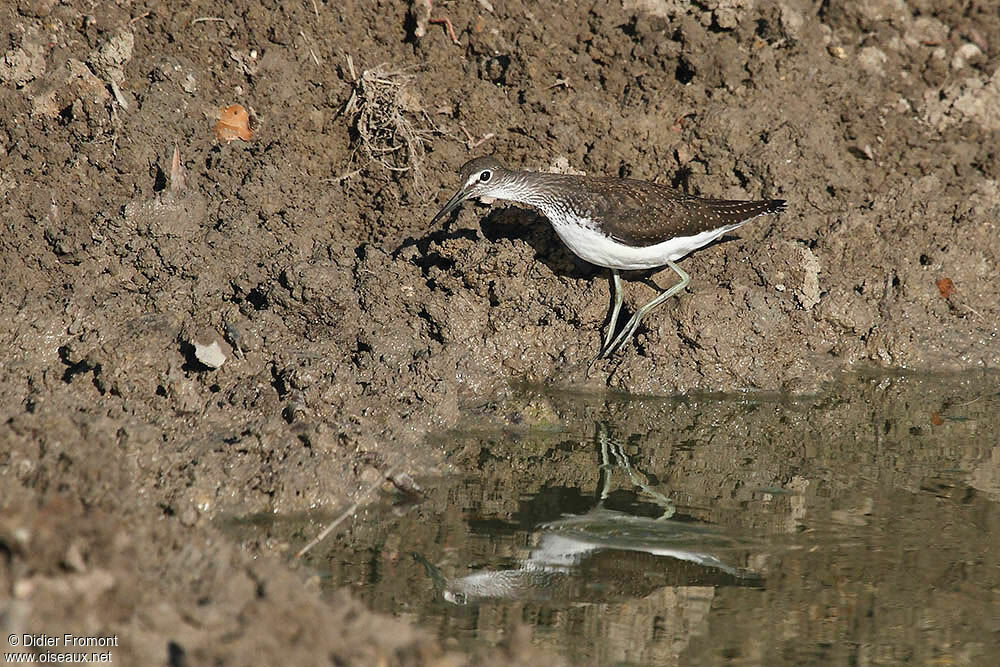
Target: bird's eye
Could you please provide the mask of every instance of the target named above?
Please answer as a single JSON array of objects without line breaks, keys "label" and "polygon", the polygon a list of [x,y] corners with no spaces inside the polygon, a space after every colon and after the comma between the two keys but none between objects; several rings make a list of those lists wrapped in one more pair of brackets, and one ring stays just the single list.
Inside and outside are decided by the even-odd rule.
[{"label": "bird's eye", "polygon": [[492,172],[489,170],[485,170],[480,173],[479,180],[481,183],[485,183],[489,182],[492,176]]}]

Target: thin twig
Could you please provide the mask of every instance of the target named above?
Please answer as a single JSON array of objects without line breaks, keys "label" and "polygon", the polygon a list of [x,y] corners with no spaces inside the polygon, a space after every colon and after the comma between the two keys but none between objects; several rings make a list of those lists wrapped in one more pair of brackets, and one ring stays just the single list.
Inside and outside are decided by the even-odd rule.
[{"label": "thin twig", "polygon": [[985,318],[977,311],[970,306],[966,304],[959,304],[978,317],[980,320],[985,322]]},{"label": "thin twig", "polygon": [[360,168],[358,169],[344,173],[334,178],[324,179],[320,182],[327,183],[337,183],[342,182],[351,178],[361,173],[364,170]]},{"label": "thin twig", "polygon": [[487,133],[477,140],[475,140],[465,127],[464,125],[460,125],[460,128],[466,136],[466,140],[467,150],[472,151],[490,139],[494,138],[495,134],[493,133]]},{"label": "thin twig", "polygon": [[450,19],[446,17],[440,18],[432,18],[428,19],[428,23],[435,24],[443,24],[451,40],[454,45],[461,46],[461,44],[457,37]]},{"label": "thin twig", "polygon": [[124,97],[118,85],[114,79],[110,79],[109,83],[113,93],[114,97],[118,103],[126,112],[129,108],[128,102]]},{"label": "thin twig", "polygon": [[329,535],[337,526],[356,511],[362,501],[383,483],[387,477],[391,477],[395,467],[391,467],[388,471],[361,493],[351,505],[337,517],[318,535],[298,552],[295,557],[300,558]]},{"label": "thin twig", "polygon": [[314,62],[317,66],[321,65],[320,61],[316,54],[308,37],[300,29],[299,34],[303,39],[306,43],[310,54]]}]

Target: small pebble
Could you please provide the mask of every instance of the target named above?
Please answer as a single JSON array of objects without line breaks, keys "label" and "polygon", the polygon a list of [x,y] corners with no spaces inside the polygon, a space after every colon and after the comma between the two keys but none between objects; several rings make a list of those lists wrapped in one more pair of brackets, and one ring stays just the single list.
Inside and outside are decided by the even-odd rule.
[{"label": "small pebble", "polygon": [[216,369],[222,366],[227,358],[218,341],[214,340],[210,343],[206,344],[195,340],[193,344],[195,352],[195,356],[199,362],[212,369]]}]

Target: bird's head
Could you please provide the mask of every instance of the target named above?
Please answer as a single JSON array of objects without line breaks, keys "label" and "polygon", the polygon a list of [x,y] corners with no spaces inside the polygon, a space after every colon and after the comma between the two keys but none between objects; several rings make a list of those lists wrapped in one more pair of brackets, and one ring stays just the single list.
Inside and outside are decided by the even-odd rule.
[{"label": "bird's head", "polygon": [[504,176],[509,173],[493,156],[485,156],[472,159],[463,165],[460,170],[461,182],[460,188],[433,218],[431,224],[435,224],[466,200],[472,198],[496,196],[500,193],[500,184]]}]

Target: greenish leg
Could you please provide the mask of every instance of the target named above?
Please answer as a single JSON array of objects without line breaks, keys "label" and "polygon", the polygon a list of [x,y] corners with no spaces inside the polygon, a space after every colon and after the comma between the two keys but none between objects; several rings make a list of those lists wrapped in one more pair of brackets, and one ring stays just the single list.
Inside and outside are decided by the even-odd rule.
[{"label": "greenish leg", "polygon": [[612,287],[614,299],[613,307],[606,335],[602,347],[602,351],[607,348],[611,341],[615,331],[618,318],[623,301],[623,285],[621,280],[619,271],[615,269],[611,269],[613,282]]},{"label": "greenish leg", "polygon": [[618,270],[614,269],[610,269],[612,276],[612,280],[613,304],[607,331],[599,354],[592,359],[587,368],[587,376],[596,362],[604,357],[604,352],[608,347],[611,341],[615,331],[618,317],[623,303],[624,287]]},{"label": "greenish leg", "polygon": [[[601,476],[602,480],[601,493],[601,504],[610,496],[610,475],[614,467],[620,467],[627,473],[633,484],[642,490],[658,505],[662,508],[663,512],[659,519],[663,520],[671,518],[676,512],[676,507],[671,499],[651,487],[648,483],[648,475],[646,483],[640,479],[622,445],[611,438],[606,424],[598,423],[598,438],[601,448]],[[615,466],[611,464],[611,456],[614,456],[617,462]]]},{"label": "greenish leg", "polygon": [[672,262],[667,261],[667,266],[673,270],[682,280],[664,292],[639,309],[626,324],[620,333],[610,345],[605,345],[598,358],[606,358],[630,339],[634,334],[643,317],[653,309],[685,288],[690,281],[689,275]]},{"label": "greenish leg", "polygon": [[609,444],[608,429],[605,424],[598,422],[597,426],[598,434],[598,438],[601,448],[601,460],[599,477],[600,479],[600,503],[606,501],[610,493],[611,469],[613,467],[610,462],[610,449]]}]

